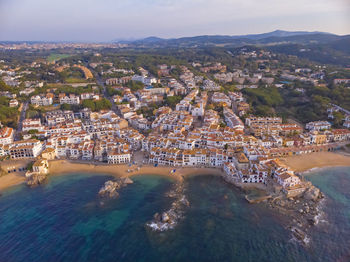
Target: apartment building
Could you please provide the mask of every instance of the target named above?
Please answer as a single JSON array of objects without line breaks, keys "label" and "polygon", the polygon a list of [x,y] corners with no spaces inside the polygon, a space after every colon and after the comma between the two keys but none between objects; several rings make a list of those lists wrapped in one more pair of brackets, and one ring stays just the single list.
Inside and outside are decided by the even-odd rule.
[{"label": "apartment building", "polygon": [[43,145],[41,144],[43,143],[38,140],[33,139],[31,140],[24,140],[13,142],[13,143],[9,145],[9,154],[11,158],[12,159],[13,159],[34,158],[40,155],[40,154],[43,149]]}]

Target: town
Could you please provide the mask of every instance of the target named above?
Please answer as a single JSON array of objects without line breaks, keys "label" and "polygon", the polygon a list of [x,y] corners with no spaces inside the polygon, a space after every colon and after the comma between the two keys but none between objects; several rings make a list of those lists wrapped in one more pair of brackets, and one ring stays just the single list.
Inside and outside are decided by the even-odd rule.
[{"label": "town", "polygon": [[[280,158],[296,155],[333,151],[350,143],[350,112],[332,101],[327,104],[326,117],[305,123],[284,118],[268,112],[262,115],[255,109],[263,107],[250,99],[252,94],[244,90],[289,89],[296,83],[293,91],[302,94],[307,92],[302,85],[320,88],[327,86],[326,66],[317,65],[293,69],[279,68],[278,56],[272,52],[241,49],[234,56],[247,59],[254,69],[248,69],[236,64],[230,71],[227,66],[218,61],[206,63],[195,61],[184,64],[155,64],[149,69],[128,61],[128,57],[110,59],[93,50],[90,62],[84,63],[79,59],[70,60],[63,56],[50,60],[35,59],[29,63],[15,64],[2,60],[0,64],[2,106],[9,107],[1,124],[0,137],[0,156],[5,164],[15,160],[29,160],[30,165],[26,174],[27,178],[49,174],[49,161],[56,159],[66,159],[72,161],[100,162],[112,165],[132,164],[175,167],[207,167],[221,169],[224,179],[237,185],[252,184],[267,186],[273,184],[289,196],[300,195],[305,189],[303,180],[290,168],[281,162]],[[26,170],[28,167],[2,164],[3,173]],[[350,79],[335,79],[329,84],[349,88]]]}]

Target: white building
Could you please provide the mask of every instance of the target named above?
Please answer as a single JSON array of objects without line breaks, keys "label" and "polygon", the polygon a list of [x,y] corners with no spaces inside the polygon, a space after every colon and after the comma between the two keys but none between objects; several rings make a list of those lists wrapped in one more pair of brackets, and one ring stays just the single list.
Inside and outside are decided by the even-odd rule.
[{"label": "white building", "polygon": [[277,176],[276,175],[277,181],[281,186],[285,188],[294,186],[300,184],[300,179],[296,176],[288,172],[284,172]]},{"label": "white building", "polygon": [[224,109],[224,114],[225,120],[228,126],[232,128],[237,130],[238,131],[243,131],[244,129],[244,124],[239,117],[235,114],[234,114],[232,110],[226,107]]},{"label": "white building", "polygon": [[15,99],[11,99],[9,102],[9,107],[17,107],[19,104],[19,102]]},{"label": "white building", "polygon": [[39,106],[47,106],[52,104],[53,102],[53,100],[51,96],[47,96],[37,95],[36,96],[32,96],[31,99],[31,104]]},{"label": "white building", "polygon": [[0,129],[0,144],[2,145],[11,144],[13,141],[14,132],[12,128],[6,127]]},{"label": "white building", "polygon": [[214,92],[212,96],[212,99],[211,99],[213,103],[224,103],[229,107],[231,106],[231,102],[230,98],[223,93],[218,92]]},{"label": "white building", "polygon": [[41,120],[39,119],[24,119],[22,123],[22,131],[25,132],[26,132],[30,130],[35,130],[42,131],[44,127],[41,124]]},{"label": "white building", "polygon": [[154,83],[157,83],[157,79],[153,77],[149,77],[137,75],[135,75],[130,79],[133,81],[141,82],[146,85],[150,85]]},{"label": "white building", "polygon": [[69,96],[64,96],[60,98],[60,104],[64,104],[77,105],[80,103],[80,99],[79,96],[75,96],[74,94],[70,94]]},{"label": "white building", "polygon": [[9,145],[9,153],[11,157],[11,159],[34,158],[40,155],[41,151],[43,150],[43,146],[41,141],[34,139],[30,140],[24,140],[13,142],[13,143]]},{"label": "white building", "polygon": [[99,100],[100,98],[98,94],[90,93],[82,93],[80,96],[81,100],[93,99],[94,100]]},{"label": "white building", "polygon": [[127,150],[120,150],[120,148],[117,149],[107,153],[107,160],[109,164],[120,164],[129,163],[131,160],[131,156],[129,151]]},{"label": "white building", "polygon": [[314,121],[316,122],[311,122],[307,123],[305,128],[311,131],[314,131],[327,130],[331,128],[331,124],[327,121]]}]

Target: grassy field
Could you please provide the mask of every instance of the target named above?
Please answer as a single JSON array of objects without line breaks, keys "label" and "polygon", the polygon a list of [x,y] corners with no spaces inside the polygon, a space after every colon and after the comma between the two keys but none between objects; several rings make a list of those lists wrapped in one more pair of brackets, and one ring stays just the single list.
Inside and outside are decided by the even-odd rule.
[{"label": "grassy field", "polygon": [[67,78],[66,77],[65,82],[70,84],[79,83],[84,83],[89,82],[85,79],[81,78]]},{"label": "grassy field", "polygon": [[47,57],[47,61],[50,62],[58,61],[58,60],[66,58],[72,55],[68,54],[62,54],[52,53],[54,54],[49,54],[51,55]]}]

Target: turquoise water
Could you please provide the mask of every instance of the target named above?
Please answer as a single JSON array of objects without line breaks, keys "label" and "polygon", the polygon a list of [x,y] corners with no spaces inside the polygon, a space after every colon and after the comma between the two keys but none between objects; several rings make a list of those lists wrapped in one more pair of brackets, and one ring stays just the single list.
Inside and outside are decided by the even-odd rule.
[{"label": "turquoise water", "polygon": [[158,233],[150,231],[144,224],[150,221],[155,213],[167,210],[171,204],[171,200],[163,195],[172,187],[172,181],[158,176],[138,176],[133,178],[134,183],[122,189],[118,199],[105,201],[97,197],[97,192],[110,176],[78,174],[50,178],[48,184],[31,189],[24,186],[17,186],[6,191],[0,198],[0,262],[31,261],[189,261],[350,261],[350,168],[337,168],[319,172],[307,177],[316,185],[320,187],[327,196],[324,208],[326,215],[324,219],[328,221],[315,227],[311,233],[312,239],[310,247],[306,248],[291,240],[290,234],[283,226],[286,218],[265,208],[264,205],[251,205],[246,202],[243,194],[232,186],[223,182],[221,178],[213,176],[199,176],[188,179],[186,183],[186,193],[191,205],[185,212],[185,218],[174,230]]}]

